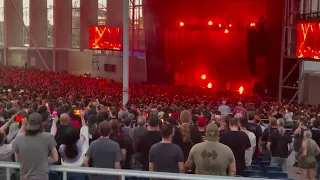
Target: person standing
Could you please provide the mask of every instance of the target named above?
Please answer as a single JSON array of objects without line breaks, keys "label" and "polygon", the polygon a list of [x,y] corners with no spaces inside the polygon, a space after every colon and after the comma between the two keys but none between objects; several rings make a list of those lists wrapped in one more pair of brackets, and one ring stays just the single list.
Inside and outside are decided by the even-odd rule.
[{"label": "person standing", "polygon": [[219,142],[219,129],[216,124],[207,124],[206,131],[205,135],[206,141],[197,144],[193,146],[189,154],[188,159],[186,163],[186,169],[192,169],[195,165],[195,173],[203,175],[212,175],[225,176],[228,169],[228,176],[235,176],[236,172],[236,168],[235,159],[234,155],[231,149],[227,146]]},{"label": "person standing", "polygon": [[245,160],[245,151],[251,147],[251,144],[249,138],[245,132],[239,131],[238,123],[238,119],[233,118],[229,119],[229,123],[230,131],[223,132],[220,138],[220,143],[227,145],[232,151],[235,157],[236,163],[236,174],[239,175],[243,176],[246,165]]},{"label": "person standing", "polygon": [[[91,161],[92,167],[102,168],[106,168],[121,169],[120,161],[122,161],[122,157],[119,144],[109,139],[109,135],[111,131],[111,126],[110,122],[106,121],[105,121],[99,124],[99,131],[101,135],[101,137],[91,143],[84,159],[83,163],[85,167],[89,167],[89,161]],[[91,175],[89,180],[95,180],[114,179],[118,179],[115,177],[111,176],[95,175]]]},{"label": "person standing", "polygon": [[[29,115],[28,120],[24,120],[22,126],[20,130],[20,134],[15,138],[13,145],[13,150],[15,154],[15,160],[20,163],[20,180],[49,180],[49,172],[48,163],[54,163],[58,161],[58,153],[56,149],[56,142],[53,136],[49,133],[42,131],[42,116],[38,113],[33,113]],[[48,155],[50,156],[48,160]]]},{"label": "person standing", "polygon": [[246,167],[250,166],[252,162],[253,155],[255,151],[256,143],[256,136],[251,132],[247,130],[248,119],[245,117],[241,117],[239,120],[240,131],[245,132],[249,138],[251,145],[251,147],[245,151],[245,159]]},{"label": "person standing", "polygon": [[225,104],[227,103],[225,102],[227,101],[223,100],[221,105],[218,107],[218,111],[220,111],[222,115],[226,116],[232,113],[229,106]]},{"label": "person standing", "polygon": [[137,146],[136,152],[139,152],[141,156],[140,157],[140,161],[142,168],[142,170],[147,171],[149,170],[149,164],[148,166],[149,160],[149,153],[152,146],[157,143],[161,141],[162,139],[161,132],[160,134],[159,127],[160,121],[157,116],[151,116],[148,121],[148,130],[147,134],[138,141]]},{"label": "person standing", "polygon": [[165,172],[176,173],[184,173],[184,159],[183,154],[181,148],[177,145],[172,143],[172,139],[174,134],[174,126],[170,124],[166,124],[161,127],[161,131],[162,141],[158,143],[153,145],[150,150],[149,161],[149,171]]},{"label": "person standing", "polygon": [[[278,166],[282,167],[283,172],[286,172],[287,168],[287,160],[288,156],[292,153],[293,147],[292,139],[289,133],[287,133],[283,127],[285,123],[283,119],[281,118],[277,120],[277,126],[278,126],[277,130],[270,133],[269,139],[267,144],[267,148],[268,150],[271,154],[271,161],[270,165],[273,166]],[[290,147],[288,150],[288,146]]]},{"label": "person standing", "polygon": [[309,130],[305,130],[307,131],[304,131],[302,143],[301,148],[301,153],[299,153],[298,160],[301,175],[301,179],[304,180],[308,179],[309,176],[309,180],[315,180],[316,178],[316,168],[317,164],[316,157],[320,152],[319,146],[317,144],[312,138],[312,135],[310,131]]}]

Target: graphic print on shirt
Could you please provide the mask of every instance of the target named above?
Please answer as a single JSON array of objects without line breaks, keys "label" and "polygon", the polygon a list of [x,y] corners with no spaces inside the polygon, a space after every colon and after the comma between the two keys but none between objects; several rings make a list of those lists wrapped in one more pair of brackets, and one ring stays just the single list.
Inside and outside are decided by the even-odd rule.
[{"label": "graphic print on shirt", "polygon": [[[207,150],[203,150],[201,154],[201,156],[203,160],[203,169],[208,172],[212,172],[216,170],[220,165],[219,162],[215,161],[218,157],[217,151],[213,150],[210,152],[205,151]],[[213,160],[214,162],[210,161]]]}]

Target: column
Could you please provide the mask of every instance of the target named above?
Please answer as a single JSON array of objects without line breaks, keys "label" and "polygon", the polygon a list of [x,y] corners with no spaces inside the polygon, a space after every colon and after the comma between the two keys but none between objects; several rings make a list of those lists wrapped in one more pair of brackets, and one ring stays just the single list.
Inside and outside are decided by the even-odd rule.
[{"label": "column", "polygon": [[29,29],[31,34],[30,46],[35,47],[33,46],[43,47],[47,47],[48,30],[47,9],[47,0],[30,0],[30,25]]},{"label": "column", "polygon": [[56,39],[56,48],[72,48],[72,0],[55,0],[54,3],[54,26],[56,26],[55,30],[56,34],[54,34],[54,38]]},{"label": "column", "polygon": [[23,27],[24,29],[23,22],[23,7],[22,0],[6,0],[4,1],[5,21],[5,25],[6,31],[5,29],[6,34],[5,35],[7,39],[6,38],[6,43],[7,47],[19,47],[23,46]]},{"label": "column", "polygon": [[107,25],[113,27],[122,28],[123,26],[123,8],[124,4],[123,0],[108,0],[107,3]]},{"label": "column", "polygon": [[80,9],[80,49],[88,49],[88,47],[89,41],[88,43],[89,38],[88,27],[93,25],[97,25],[98,11],[98,1],[96,0],[81,0]]}]

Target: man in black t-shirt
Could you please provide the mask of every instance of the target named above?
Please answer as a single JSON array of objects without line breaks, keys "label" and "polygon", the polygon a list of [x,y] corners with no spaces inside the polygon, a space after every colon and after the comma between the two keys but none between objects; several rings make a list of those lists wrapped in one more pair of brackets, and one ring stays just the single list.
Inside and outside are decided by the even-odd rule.
[{"label": "man in black t-shirt", "polygon": [[254,155],[254,157],[258,157],[257,156],[259,148],[259,146],[258,146],[260,138],[262,134],[262,131],[261,126],[254,121],[255,112],[251,111],[249,111],[248,114],[248,119],[247,130],[248,130],[255,134],[256,138],[256,146],[257,144],[256,149]]},{"label": "man in black t-shirt", "polygon": [[222,134],[219,141],[223,144],[227,145],[232,151],[235,157],[236,161],[236,174],[239,175],[243,176],[244,175],[245,165],[245,151],[251,147],[251,144],[248,135],[244,132],[237,130],[239,129],[238,124],[238,119],[232,118],[230,120],[229,118],[229,123],[230,131],[227,131]]},{"label": "man in black t-shirt", "polygon": [[273,117],[272,116],[269,120],[269,124],[270,126],[263,131],[261,138],[262,151],[263,155],[263,160],[269,161],[271,157],[270,153],[271,152],[267,151],[266,146],[267,143],[270,135],[273,131],[277,130],[277,119]]},{"label": "man in black t-shirt", "polygon": [[138,140],[137,144],[137,148],[136,151],[140,153],[141,153],[140,162],[142,166],[142,170],[147,171],[149,170],[149,153],[152,146],[157,143],[161,141],[162,139],[161,132],[160,134],[159,127],[160,121],[157,116],[151,116],[148,121],[148,131],[146,135],[139,140]]}]

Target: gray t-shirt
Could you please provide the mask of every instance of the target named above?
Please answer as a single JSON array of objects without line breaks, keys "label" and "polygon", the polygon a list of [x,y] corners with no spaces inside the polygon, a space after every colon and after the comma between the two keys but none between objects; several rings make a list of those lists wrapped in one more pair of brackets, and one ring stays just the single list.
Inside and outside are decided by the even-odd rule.
[{"label": "gray t-shirt", "polygon": [[[114,165],[116,162],[120,162],[122,159],[122,157],[119,144],[109,139],[105,138],[99,138],[91,143],[88,150],[86,155],[92,162],[92,167],[103,168],[115,168]],[[94,175],[90,175],[90,180],[99,180],[112,179],[116,179],[116,177],[108,176]]]},{"label": "gray t-shirt", "polygon": [[171,143],[160,143],[162,142],[155,144],[151,147],[149,155],[149,162],[153,163],[153,171],[161,172],[178,173],[179,173],[178,161],[179,162],[184,162],[184,158],[183,153],[180,147],[175,144]]},{"label": "gray t-shirt", "polygon": [[19,155],[19,159],[21,167],[20,172],[20,180],[49,180],[48,172],[49,174],[48,163],[48,157],[53,149],[57,146],[55,139],[50,133],[43,132],[33,136],[27,136],[24,134],[19,134],[15,139],[13,146],[13,152],[18,153]]}]

